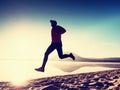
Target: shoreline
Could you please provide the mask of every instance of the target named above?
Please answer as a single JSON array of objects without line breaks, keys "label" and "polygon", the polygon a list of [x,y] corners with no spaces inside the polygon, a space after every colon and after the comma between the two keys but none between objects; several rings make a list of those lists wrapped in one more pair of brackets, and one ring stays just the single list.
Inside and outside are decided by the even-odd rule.
[{"label": "shoreline", "polygon": [[4,83],[6,82],[0,82],[0,89],[3,90],[7,88],[9,90],[29,90],[27,89],[32,90],[36,89],[39,90],[66,90],[64,89],[69,90],[81,90],[79,89],[88,90],[99,90],[97,89],[102,90],[100,89],[105,90],[109,90],[109,89],[113,90],[120,89],[120,83],[119,85],[120,79],[120,69],[115,69],[113,70],[107,70],[95,72],[83,73],[78,74],[77,72],[77,74],[63,75],[59,75],[51,77],[42,78],[38,78],[30,80],[27,81],[27,84],[26,84],[22,86],[15,86],[11,84],[8,82]]}]

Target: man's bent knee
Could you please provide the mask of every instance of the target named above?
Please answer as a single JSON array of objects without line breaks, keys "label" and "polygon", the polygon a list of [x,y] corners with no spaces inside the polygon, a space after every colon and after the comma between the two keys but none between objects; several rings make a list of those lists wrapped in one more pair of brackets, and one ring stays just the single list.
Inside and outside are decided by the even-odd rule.
[{"label": "man's bent knee", "polygon": [[65,58],[61,55],[61,56],[58,57],[61,59]]}]

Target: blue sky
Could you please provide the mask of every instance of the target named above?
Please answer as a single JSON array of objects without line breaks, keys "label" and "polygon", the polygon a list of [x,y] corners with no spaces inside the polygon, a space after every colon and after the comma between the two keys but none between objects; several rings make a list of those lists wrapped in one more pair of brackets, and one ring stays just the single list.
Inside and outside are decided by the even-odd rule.
[{"label": "blue sky", "polygon": [[[120,56],[120,51],[119,47],[120,43],[120,35],[119,37],[120,31],[120,4],[119,0],[0,0],[0,24],[1,28],[0,31],[5,31],[4,27],[8,24],[7,28],[11,22],[17,23],[17,19],[21,18],[25,19],[29,21],[36,22],[43,28],[45,27],[46,31],[51,28],[49,24],[49,19],[54,19],[58,21],[58,23],[67,29],[67,34],[63,36],[65,37],[63,39],[65,47],[65,51],[69,51],[70,50],[76,53],[78,53],[82,56],[87,57],[103,57]],[[94,53],[98,53],[96,54],[91,54],[91,52]],[[45,49],[49,44],[47,46],[47,43]],[[43,38],[42,35],[41,38]],[[75,49],[70,49],[73,48]]]}]

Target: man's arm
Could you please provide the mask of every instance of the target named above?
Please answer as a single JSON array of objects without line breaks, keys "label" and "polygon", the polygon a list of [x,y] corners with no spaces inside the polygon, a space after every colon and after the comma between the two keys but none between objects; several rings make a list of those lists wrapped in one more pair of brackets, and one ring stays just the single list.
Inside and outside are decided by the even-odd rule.
[{"label": "man's arm", "polygon": [[63,34],[67,31],[62,27],[60,26],[57,26],[57,29],[58,33]]}]

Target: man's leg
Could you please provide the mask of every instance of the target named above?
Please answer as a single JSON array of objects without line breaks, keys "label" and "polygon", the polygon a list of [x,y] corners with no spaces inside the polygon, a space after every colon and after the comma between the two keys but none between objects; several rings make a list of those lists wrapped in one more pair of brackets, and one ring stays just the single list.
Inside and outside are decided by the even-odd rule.
[{"label": "man's leg", "polygon": [[44,57],[43,62],[41,67],[36,69],[35,70],[44,72],[45,66],[47,62],[49,54],[54,50],[55,50],[55,48],[54,44],[51,44],[47,49],[44,55]]},{"label": "man's leg", "polygon": [[74,61],[75,59],[75,58],[72,53],[68,54],[63,54],[62,47],[62,43],[58,43],[57,47],[57,51],[60,59],[68,58],[69,57],[73,59]]}]

